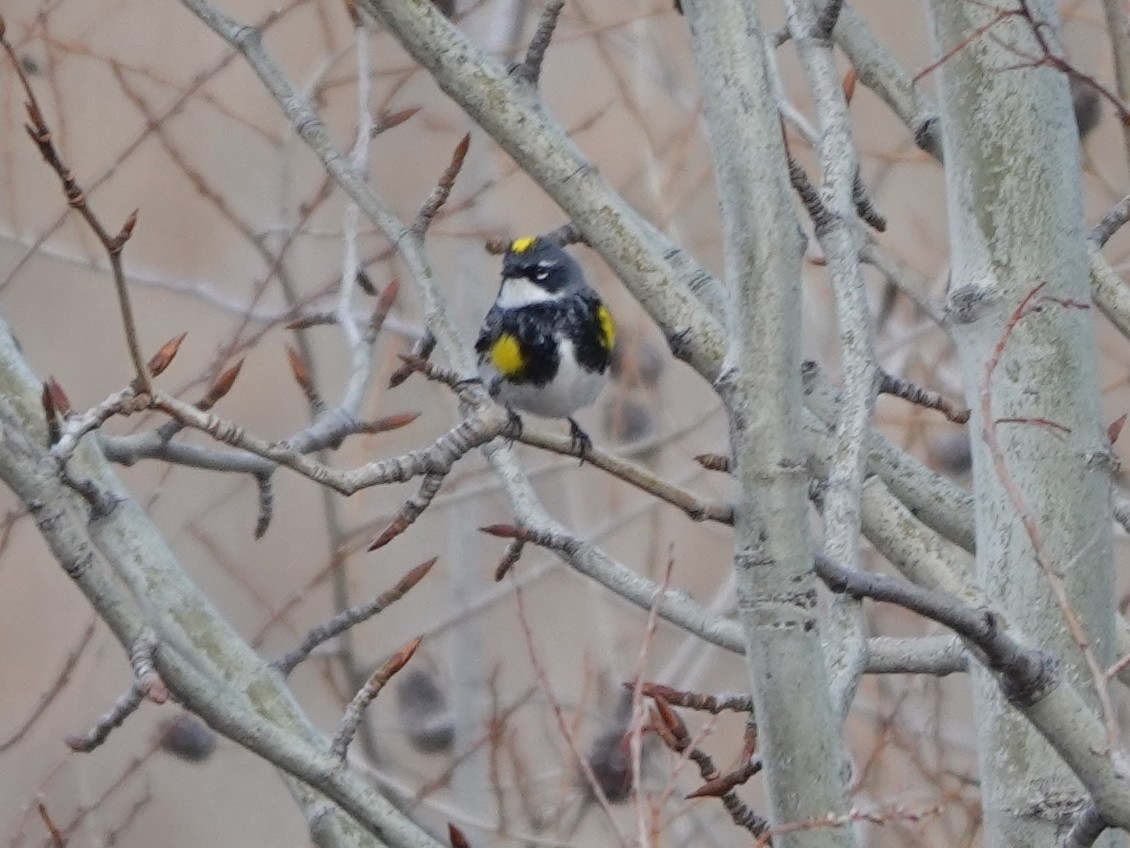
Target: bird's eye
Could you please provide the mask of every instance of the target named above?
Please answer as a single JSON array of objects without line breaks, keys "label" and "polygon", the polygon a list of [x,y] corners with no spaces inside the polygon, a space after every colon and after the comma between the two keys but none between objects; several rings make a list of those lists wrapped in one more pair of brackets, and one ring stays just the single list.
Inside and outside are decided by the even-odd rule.
[{"label": "bird's eye", "polygon": [[547,270],[537,270],[534,275],[534,279],[537,281],[544,281],[548,279],[550,275]]}]

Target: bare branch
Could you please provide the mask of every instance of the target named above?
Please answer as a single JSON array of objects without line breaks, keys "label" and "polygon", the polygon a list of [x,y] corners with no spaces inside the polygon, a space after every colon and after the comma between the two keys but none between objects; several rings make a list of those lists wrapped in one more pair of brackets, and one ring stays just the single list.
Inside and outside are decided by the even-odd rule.
[{"label": "bare branch", "polygon": [[547,0],[541,15],[536,32],[528,48],[524,61],[515,68],[514,73],[526,82],[536,87],[539,81],[544,58],[557,25],[559,16],[565,4],[565,0]]},{"label": "bare branch", "polygon": [[1090,240],[1100,248],[1104,246],[1107,242],[1130,218],[1130,196],[1129,194],[1112,207],[1094,227],[1089,236]]},{"label": "bare branch", "polygon": [[879,392],[899,397],[913,404],[940,411],[949,421],[960,424],[966,423],[970,416],[969,408],[960,406],[945,398],[941,394],[917,385],[903,378],[881,371],[879,378]]},{"label": "bare branch", "polygon": [[449,197],[454,188],[455,182],[463,166],[470,145],[470,133],[466,133],[456,146],[450,163],[441,176],[435,188],[421,208],[411,226],[414,231],[422,235],[427,230],[435,216]]},{"label": "bare branch", "polygon": [[25,128],[46,162],[56,173],[60,180],[69,205],[79,213],[100,242],[110,262],[124,328],[128,351],[133,364],[139,391],[148,394],[152,391],[149,373],[143,359],[132,305],[121,261],[121,253],[137,222],[137,210],[130,214],[117,234],[112,234],[106,230],[101,221],[88,205],[86,193],[76,180],[70,169],[64,164],[54,146],[51,131],[47,125],[37,99],[15,50],[7,39],[0,22],[0,45],[8,55],[11,65],[21,82],[27,97],[26,109],[30,123]]},{"label": "bare branch", "polygon": [[81,736],[71,736],[66,739],[66,744],[73,750],[79,752],[90,752],[100,746],[108,737],[112,731],[123,724],[126,719],[136,711],[146,697],[145,686],[139,681],[135,680],[128,689],[113,705],[109,711],[100,717],[93,728]]},{"label": "bare branch", "polygon": [[356,693],[346,710],[331,743],[330,750],[339,760],[344,760],[350,743],[364,715],[364,711],[378,695],[391,678],[408,663],[422,640],[422,637],[417,637],[404,646],[373,674],[364,687]]}]

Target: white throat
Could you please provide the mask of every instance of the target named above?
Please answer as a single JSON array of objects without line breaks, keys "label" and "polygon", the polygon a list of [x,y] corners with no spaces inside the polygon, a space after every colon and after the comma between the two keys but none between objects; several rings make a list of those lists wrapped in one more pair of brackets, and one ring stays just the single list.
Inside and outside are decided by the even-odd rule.
[{"label": "white throat", "polygon": [[498,307],[506,309],[515,308],[558,300],[562,296],[562,292],[552,293],[523,277],[508,277],[503,279],[497,302]]}]

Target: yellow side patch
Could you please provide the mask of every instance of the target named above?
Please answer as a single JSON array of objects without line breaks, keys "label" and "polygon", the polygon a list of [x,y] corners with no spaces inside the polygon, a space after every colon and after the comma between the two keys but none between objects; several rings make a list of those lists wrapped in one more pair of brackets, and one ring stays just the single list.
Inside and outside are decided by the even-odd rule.
[{"label": "yellow side patch", "polygon": [[491,364],[503,375],[508,377],[513,376],[523,370],[525,362],[519,341],[515,336],[508,333],[500,335],[490,348],[489,352]]},{"label": "yellow side patch", "polygon": [[596,315],[599,324],[600,338],[600,343],[604,349],[609,350],[613,347],[615,340],[615,325],[610,312],[604,305],[597,306]]},{"label": "yellow side patch", "polygon": [[511,253],[522,253],[528,250],[533,245],[536,240],[536,237],[524,237],[513,240],[508,247]]}]

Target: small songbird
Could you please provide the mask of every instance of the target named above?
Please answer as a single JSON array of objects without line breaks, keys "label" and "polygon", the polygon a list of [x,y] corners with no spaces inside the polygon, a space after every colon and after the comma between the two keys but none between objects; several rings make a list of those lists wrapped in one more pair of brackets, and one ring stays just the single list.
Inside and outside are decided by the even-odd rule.
[{"label": "small songbird", "polygon": [[591,446],[591,440],[571,416],[595,400],[606,381],[616,332],[612,316],[595,291],[587,283],[580,265],[560,246],[542,238],[528,237],[511,241],[503,260],[501,285],[494,304],[486,316],[476,345],[480,375],[490,395],[513,412],[519,410],[547,418],[567,418],[575,450],[583,455]]}]

